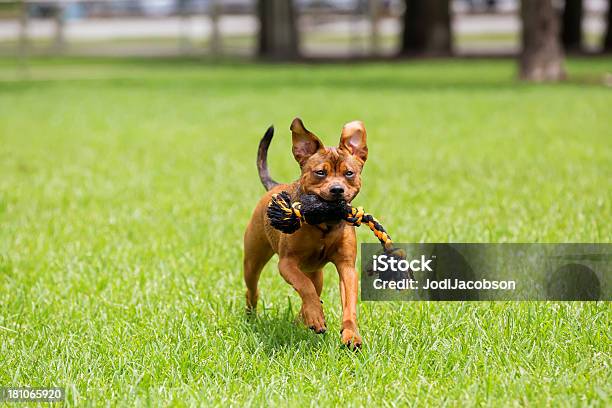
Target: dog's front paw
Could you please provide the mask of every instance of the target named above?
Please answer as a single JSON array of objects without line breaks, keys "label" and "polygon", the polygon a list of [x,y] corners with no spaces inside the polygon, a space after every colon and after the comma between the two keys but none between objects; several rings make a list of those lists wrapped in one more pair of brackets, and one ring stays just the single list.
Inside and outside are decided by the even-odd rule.
[{"label": "dog's front paw", "polygon": [[341,334],[341,338],[342,344],[351,349],[354,350],[361,348],[362,344],[362,339],[358,332],[356,327],[354,328],[347,327],[342,329]]},{"label": "dog's front paw", "polygon": [[322,307],[320,303],[316,303],[308,306],[304,305],[302,306],[299,317],[302,322],[309,328],[314,331],[318,334],[325,333],[326,327],[325,320]]}]

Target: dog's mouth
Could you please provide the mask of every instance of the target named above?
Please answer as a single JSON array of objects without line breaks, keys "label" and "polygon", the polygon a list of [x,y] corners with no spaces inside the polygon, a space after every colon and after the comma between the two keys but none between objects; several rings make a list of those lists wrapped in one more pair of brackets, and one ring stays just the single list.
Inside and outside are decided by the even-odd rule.
[{"label": "dog's mouth", "polygon": [[335,200],[329,200],[317,194],[306,194],[301,197],[303,215],[304,214],[307,218],[308,223],[312,224],[327,223],[331,224],[340,222],[346,215],[349,207],[344,199]]},{"label": "dog's mouth", "polygon": [[348,202],[344,197],[328,197],[316,194],[312,194],[318,200],[325,206],[329,208],[340,208],[349,203]]},{"label": "dog's mouth", "polygon": [[347,197],[344,194],[340,195],[329,195],[315,194],[318,199],[331,205],[341,205],[345,203],[349,205],[353,198]]},{"label": "dog's mouth", "polygon": [[317,195],[318,198],[323,201],[327,203],[332,205],[336,205],[341,204],[346,202],[346,199],[343,197],[332,197],[332,198],[320,196],[321,195]]}]

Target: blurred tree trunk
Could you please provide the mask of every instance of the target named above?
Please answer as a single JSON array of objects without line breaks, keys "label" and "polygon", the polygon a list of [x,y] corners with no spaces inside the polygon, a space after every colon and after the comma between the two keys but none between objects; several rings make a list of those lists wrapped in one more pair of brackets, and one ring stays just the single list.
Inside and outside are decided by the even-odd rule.
[{"label": "blurred tree trunk", "polygon": [[604,39],[603,50],[605,52],[612,52],[612,0],[608,1],[607,24],[607,29],[606,34]]},{"label": "blurred tree trunk", "polygon": [[64,5],[60,3],[55,5],[53,17],[55,24],[54,47],[54,52],[60,53],[64,50],[65,44],[65,14]]},{"label": "blurred tree trunk", "polygon": [[563,14],[562,37],[562,41],[565,51],[580,51],[582,47],[582,27],[583,5],[583,0],[565,0],[565,4]]},{"label": "blurred tree trunk", "polygon": [[558,17],[551,0],[522,0],[521,5],[522,33],[522,50],[519,63],[521,79],[532,81],[557,81],[565,78],[564,57],[559,38],[559,24]]},{"label": "blurred tree trunk", "polygon": [[21,72],[24,76],[28,77],[28,64],[29,42],[28,33],[29,35],[29,6],[24,0],[20,6],[20,19],[19,42],[19,57]]},{"label": "blurred tree trunk", "polygon": [[434,55],[449,55],[452,51],[452,41],[450,21],[450,4],[449,0],[405,0],[405,9],[403,21],[404,24],[402,36],[402,44],[400,53],[403,55],[417,55],[421,54]]},{"label": "blurred tree trunk", "polygon": [[258,0],[258,14],[260,25],[258,51],[260,57],[279,60],[295,59],[298,55],[298,35],[294,5],[292,0]]},{"label": "blurred tree trunk", "polygon": [[221,54],[222,48],[222,41],[220,29],[219,24],[220,17],[222,12],[220,0],[210,0],[210,9],[209,13],[211,26],[210,45],[210,50],[211,54],[217,56]]},{"label": "blurred tree trunk", "polygon": [[371,55],[375,56],[379,54],[380,48],[380,28],[379,24],[381,3],[380,0],[368,0],[368,15],[370,23],[370,51]]}]

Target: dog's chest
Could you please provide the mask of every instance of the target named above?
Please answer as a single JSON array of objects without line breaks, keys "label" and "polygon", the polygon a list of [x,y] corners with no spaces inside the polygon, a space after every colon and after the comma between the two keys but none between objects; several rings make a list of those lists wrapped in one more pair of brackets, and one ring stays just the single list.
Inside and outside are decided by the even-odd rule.
[{"label": "dog's chest", "polygon": [[321,245],[311,249],[308,253],[303,254],[300,258],[300,266],[302,270],[306,272],[310,271],[314,271],[319,269],[329,262],[328,249],[325,245]]},{"label": "dog's chest", "polygon": [[303,271],[312,271],[320,269],[331,260],[332,254],[338,250],[338,245],[341,244],[342,233],[341,228],[336,228],[333,230],[328,232],[322,231],[313,231],[308,238],[301,241],[304,244],[302,248],[300,259],[300,264]]}]

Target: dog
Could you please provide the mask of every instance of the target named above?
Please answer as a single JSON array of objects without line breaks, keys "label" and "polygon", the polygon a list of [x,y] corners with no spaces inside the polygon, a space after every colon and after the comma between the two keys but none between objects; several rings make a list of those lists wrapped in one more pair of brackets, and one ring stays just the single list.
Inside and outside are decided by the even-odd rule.
[{"label": "dog", "polygon": [[299,317],[305,325],[317,333],[324,333],[327,329],[320,297],[323,285],[323,266],[330,262],[334,264],[339,275],[342,313],[341,342],[353,350],[362,346],[362,339],[358,331],[356,310],[358,293],[358,276],[355,266],[357,250],[355,229],[342,220],[316,225],[305,224],[293,234],[285,234],[273,228],[267,218],[267,208],[273,194],[287,191],[293,200],[298,200],[302,194],[314,194],[326,201],[343,200],[350,203],[361,190],[361,173],[368,154],[366,129],[361,121],[350,122],[343,126],[338,147],[326,147],[316,135],[307,130],[300,118],[295,118],[289,127],[292,134],[292,152],[301,169],[300,179],[290,184],[279,184],[270,177],[267,165],[267,152],[275,130],[271,126],[260,141],[257,159],[259,177],[267,192],[259,201],[247,226],[244,237],[244,278],[246,285],[246,305],[248,313],[254,311],[259,297],[258,282],[262,269],[275,252],[279,258],[278,267],[281,275],[298,293],[302,301]]}]

